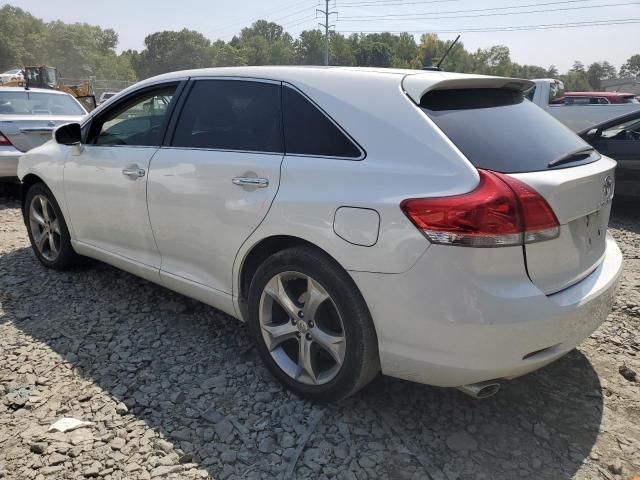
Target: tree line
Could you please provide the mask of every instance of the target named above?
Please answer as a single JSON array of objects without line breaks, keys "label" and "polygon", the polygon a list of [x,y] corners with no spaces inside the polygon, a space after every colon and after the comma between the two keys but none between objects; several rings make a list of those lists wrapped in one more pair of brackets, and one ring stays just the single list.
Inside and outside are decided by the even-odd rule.
[{"label": "tree line", "polygon": [[[89,78],[134,81],[174,70],[222,66],[257,65],[317,65],[323,62],[324,38],[321,30],[304,30],[296,39],[276,23],[260,20],[243,29],[228,42],[220,40],[212,41],[197,31],[190,30],[154,32],[146,37],[142,51],[130,50],[117,53],[118,35],[115,31],[83,23],[45,22],[17,7],[5,5],[0,11],[0,71],[27,65],[45,64],[57,67],[66,78]],[[577,60],[569,71],[562,74],[553,66],[520,65],[511,59],[509,48],[503,45],[468,52],[463,43],[457,43],[441,66],[448,71],[526,78],[561,78],[568,90],[600,90],[602,80],[620,77],[640,77],[640,54],[633,55],[618,69],[607,61],[596,62],[586,66]],[[330,61],[331,65],[418,68],[436,65],[451,44],[432,33],[424,33],[418,42],[410,33],[393,34],[385,33],[343,35],[333,32],[330,37]]]}]

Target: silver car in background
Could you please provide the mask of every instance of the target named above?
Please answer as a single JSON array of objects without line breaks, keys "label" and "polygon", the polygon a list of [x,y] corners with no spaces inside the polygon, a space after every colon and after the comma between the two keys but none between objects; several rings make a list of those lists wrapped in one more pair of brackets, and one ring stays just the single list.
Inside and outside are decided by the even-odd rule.
[{"label": "silver car in background", "polygon": [[59,125],[71,122],[78,122],[87,113],[83,106],[74,98],[66,93],[52,90],[40,89],[27,89],[20,87],[0,87],[0,179],[17,180],[17,167],[19,157],[25,152],[42,144],[51,139],[53,130]]}]

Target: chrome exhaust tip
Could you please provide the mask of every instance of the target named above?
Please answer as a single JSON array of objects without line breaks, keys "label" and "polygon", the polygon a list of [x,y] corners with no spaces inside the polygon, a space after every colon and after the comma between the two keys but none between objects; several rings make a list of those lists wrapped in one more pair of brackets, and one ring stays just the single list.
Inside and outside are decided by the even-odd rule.
[{"label": "chrome exhaust tip", "polygon": [[488,398],[496,394],[500,389],[500,384],[494,381],[487,381],[473,384],[465,385],[456,388],[468,395],[473,397],[477,399],[483,399]]}]

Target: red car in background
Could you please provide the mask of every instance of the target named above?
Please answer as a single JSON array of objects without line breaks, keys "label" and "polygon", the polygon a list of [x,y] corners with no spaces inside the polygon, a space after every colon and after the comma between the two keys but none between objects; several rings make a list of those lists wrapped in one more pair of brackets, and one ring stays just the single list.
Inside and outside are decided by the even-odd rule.
[{"label": "red car in background", "polygon": [[554,100],[552,104],[579,105],[610,104],[617,104],[640,103],[636,95],[631,93],[611,92],[565,92],[563,96]]}]

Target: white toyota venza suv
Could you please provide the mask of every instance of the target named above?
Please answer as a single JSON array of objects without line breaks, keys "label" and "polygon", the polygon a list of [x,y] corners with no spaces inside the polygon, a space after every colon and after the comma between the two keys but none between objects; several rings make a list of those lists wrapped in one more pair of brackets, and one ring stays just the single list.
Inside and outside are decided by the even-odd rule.
[{"label": "white toyota venza suv", "polygon": [[35,254],[45,266],[58,269],[71,265],[79,256],[93,257],[215,307],[248,323],[262,358],[272,373],[291,390],[319,401],[337,400],[356,392],[379,373],[438,386],[457,387],[479,398],[495,393],[500,381],[528,373],[568,353],[603,322],[610,310],[623,261],[620,250],[607,231],[612,197],[615,161],[602,156],[522,95],[532,85],[526,80],[423,71],[344,68],[242,67],[178,72],[151,78],[129,88],[78,123],[58,127],[53,140],[21,157],[18,172],[24,186],[24,217]]}]

